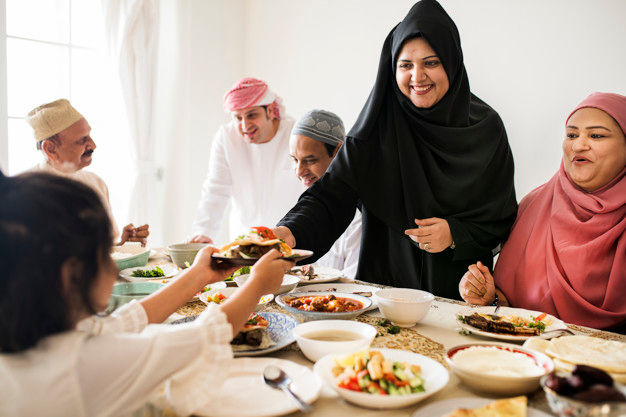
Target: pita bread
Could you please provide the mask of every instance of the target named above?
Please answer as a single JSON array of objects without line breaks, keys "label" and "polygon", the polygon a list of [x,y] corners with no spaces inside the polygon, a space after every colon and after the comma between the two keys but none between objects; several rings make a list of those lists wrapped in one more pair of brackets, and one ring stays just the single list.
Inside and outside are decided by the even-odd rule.
[{"label": "pita bread", "polygon": [[527,398],[523,396],[508,399],[498,400],[483,407],[472,409],[458,409],[447,415],[444,417],[526,417],[527,413]]},{"label": "pita bread", "polygon": [[556,359],[573,364],[583,364],[601,369],[611,373],[622,374],[626,373],[626,344],[621,342],[606,340],[588,336],[576,335],[574,336],[565,336],[557,338],[551,340],[546,350],[547,354]]},{"label": "pita bread", "polygon": [[545,339],[537,337],[531,337],[524,342],[523,347],[537,351],[545,354],[547,349],[549,345],[549,341]]}]

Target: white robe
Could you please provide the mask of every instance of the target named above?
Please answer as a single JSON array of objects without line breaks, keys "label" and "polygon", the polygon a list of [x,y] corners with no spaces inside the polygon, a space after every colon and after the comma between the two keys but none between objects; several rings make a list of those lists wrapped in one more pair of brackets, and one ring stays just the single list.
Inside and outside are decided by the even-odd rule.
[{"label": "white robe", "polygon": [[69,178],[80,182],[90,187],[99,195],[104,206],[110,218],[113,230],[113,236],[115,237],[119,236],[119,230],[113,216],[110,204],[108,188],[105,182],[99,176],[92,172],[81,169],[73,172],[66,172],[55,169],[48,161],[42,161],[42,162],[28,170],[25,172],[45,172]]},{"label": "white robe", "polygon": [[315,262],[314,265],[330,267],[342,271],[345,276],[352,279],[356,278],[358,263],[360,252],[361,234],[361,214],[359,210],[356,210],[354,218],[345,231],[335,242],[329,251],[322,257]]},{"label": "white robe", "polygon": [[221,126],[215,136],[211,150],[208,175],[204,183],[196,217],[192,230],[193,234],[202,234],[215,239],[220,231],[225,219],[225,213],[228,203],[232,202],[233,215],[237,221],[229,239],[247,231],[251,226],[262,226],[273,227],[295,204],[298,198],[305,188],[298,180],[289,157],[289,139],[294,120],[287,116],[282,119],[274,138],[268,142],[260,144],[248,144],[238,131],[234,122]]},{"label": "white robe", "polygon": [[128,415],[149,401],[161,408],[170,408],[179,415],[187,415],[216,399],[217,389],[227,376],[232,353],[229,343],[232,337],[232,327],[218,306],[209,306],[194,322],[178,325],[147,325],[147,317],[140,303],[132,302],[119,309],[113,317],[90,319],[80,323],[77,329],[44,338],[34,347],[23,352],[11,354],[0,354],[0,416],[46,416],[53,417],[78,416],[123,416]]}]

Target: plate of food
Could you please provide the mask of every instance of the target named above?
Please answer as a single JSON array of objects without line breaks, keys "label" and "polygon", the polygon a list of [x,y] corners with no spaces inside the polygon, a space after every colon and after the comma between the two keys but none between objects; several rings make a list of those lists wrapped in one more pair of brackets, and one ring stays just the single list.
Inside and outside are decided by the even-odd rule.
[{"label": "plate of food", "polygon": [[339,292],[363,296],[372,299],[372,304],[366,311],[377,309],[377,305],[372,298],[373,293],[379,290],[381,288],[353,283],[322,283],[320,284],[314,284],[298,287],[291,293],[322,292]]},{"label": "plate of food", "polygon": [[[214,288],[200,294],[198,297],[202,302],[208,305],[209,303],[220,304],[226,300],[236,292],[239,290],[239,287],[230,287],[226,288],[223,282],[219,282],[225,287],[218,288]],[[266,305],[273,300],[274,296],[273,294],[268,294],[261,297],[255,309],[257,311]]]},{"label": "plate of food", "polygon": [[232,242],[222,247],[218,253],[212,255],[212,259],[233,265],[249,266],[254,264],[266,253],[273,249],[278,250],[284,257],[297,262],[313,255],[312,251],[296,249],[289,247],[284,241],[280,239],[267,227],[260,226],[258,227],[252,227],[248,234],[239,236]]},{"label": "plate of food", "polygon": [[531,337],[552,338],[563,334],[557,330],[568,331],[565,323],[557,318],[546,313],[518,308],[504,307],[500,308],[497,315],[491,314],[495,311],[493,306],[475,306],[460,312],[457,316],[457,322],[463,329],[474,334],[502,340],[524,341]]},{"label": "plate of food", "polygon": [[[235,336],[231,342],[231,346],[235,357],[250,356],[259,356],[279,350],[287,346],[295,341],[293,330],[298,323],[294,319],[283,313],[264,312],[260,313],[252,313],[241,331]],[[192,315],[183,318],[171,321],[170,324],[175,325],[194,321],[198,315]]]},{"label": "plate of food", "polygon": [[452,398],[435,402],[427,405],[414,412],[411,417],[488,417],[492,416],[513,417],[550,417],[550,414],[541,411],[536,409],[527,407],[527,398],[523,396],[496,400],[485,398],[470,397],[458,398]]},{"label": "plate of food", "polygon": [[309,292],[307,293],[289,293],[280,295],[276,297],[276,302],[284,308],[291,314],[305,321],[314,320],[341,319],[346,320],[352,319],[367,311],[372,304],[372,299],[358,295],[338,292]]},{"label": "plate of food", "polygon": [[431,358],[408,351],[392,349],[375,349],[346,355],[328,354],[315,363],[314,371],[345,400],[360,406],[379,409],[388,409],[405,407],[423,400],[438,392],[445,387],[449,379],[448,371],[439,363]]},{"label": "plate of food", "polygon": [[128,281],[142,282],[152,280],[165,280],[173,277],[179,273],[179,269],[171,264],[159,264],[157,265],[152,265],[140,267],[134,267],[125,269],[119,272],[120,277]]},{"label": "plate of food", "polygon": [[339,280],[341,278],[345,278],[345,275],[339,270],[332,268],[310,264],[310,265],[297,266],[291,269],[288,274],[300,277],[301,284],[313,284],[330,282]]}]

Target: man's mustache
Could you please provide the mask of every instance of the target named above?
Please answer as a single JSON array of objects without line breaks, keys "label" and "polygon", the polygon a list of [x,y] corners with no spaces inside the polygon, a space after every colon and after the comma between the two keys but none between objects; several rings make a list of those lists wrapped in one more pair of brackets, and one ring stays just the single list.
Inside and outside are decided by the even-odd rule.
[{"label": "man's mustache", "polygon": [[92,150],[88,150],[83,153],[82,155],[83,157],[88,156],[92,156],[90,155],[94,152],[93,148]]}]

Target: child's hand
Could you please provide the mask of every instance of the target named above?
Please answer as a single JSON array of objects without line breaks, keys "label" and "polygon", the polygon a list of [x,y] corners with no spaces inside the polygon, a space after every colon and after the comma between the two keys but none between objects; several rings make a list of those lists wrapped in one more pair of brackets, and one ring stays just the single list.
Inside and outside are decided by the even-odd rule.
[{"label": "child's hand", "polygon": [[285,273],[295,265],[293,261],[283,259],[281,253],[274,249],[264,255],[251,269],[249,283],[254,286],[260,295],[272,293],[280,288]]},{"label": "child's hand", "polygon": [[218,253],[219,249],[209,246],[207,246],[199,251],[194,260],[194,262],[191,268],[198,270],[204,275],[206,276],[206,283],[207,285],[215,282],[222,281],[241,267],[217,262],[210,256],[214,253]]}]

